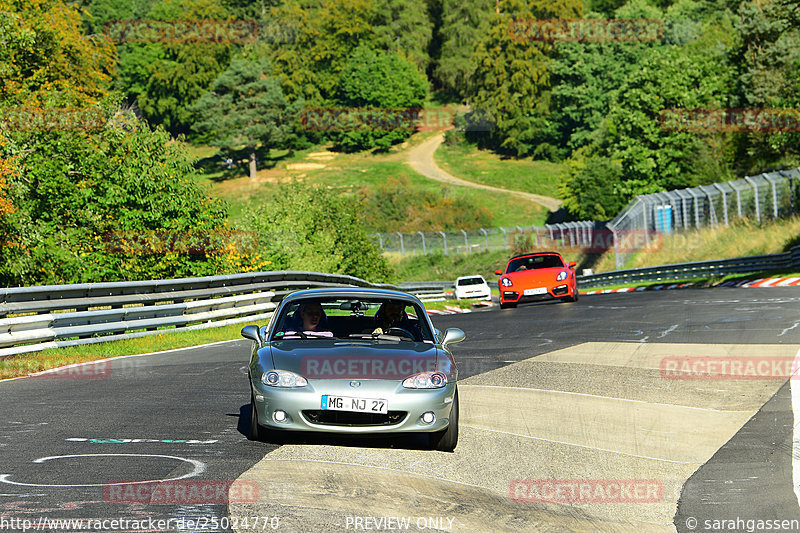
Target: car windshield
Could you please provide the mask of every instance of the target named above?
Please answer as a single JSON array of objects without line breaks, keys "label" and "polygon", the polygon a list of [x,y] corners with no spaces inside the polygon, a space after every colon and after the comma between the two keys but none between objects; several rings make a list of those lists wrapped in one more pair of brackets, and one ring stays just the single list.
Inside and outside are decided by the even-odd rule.
[{"label": "car windshield", "polygon": [[459,279],[457,283],[458,286],[479,285],[485,283],[484,279],[480,277],[473,277],[471,278],[467,278]]},{"label": "car windshield", "polygon": [[516,258],[509,262],[506,272],[514,272],[534,269],[551,268],[563,268],[564,264],[561,258],[556,255],[539,255],[535,256],[531,256]]},{"label": "car windshield", "polygon": [[421,342],[434,342],[433,334],[425,318],[425,310],[417,304],[403,300],[387,298],[318,298],[297,300],[288,304],[282,309],[272,333],[271,340],[294,339],[384,339]]}]

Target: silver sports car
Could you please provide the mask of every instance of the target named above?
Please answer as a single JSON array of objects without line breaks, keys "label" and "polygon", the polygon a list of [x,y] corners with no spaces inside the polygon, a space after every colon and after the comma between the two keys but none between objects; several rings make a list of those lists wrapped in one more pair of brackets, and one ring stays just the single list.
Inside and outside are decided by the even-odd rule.
[{"label": "silver sports car", "polygon": [[443,334],[434,329],[422,303],[415,296],[395,291],[353,288],[300,290],[285,297],[266,326],[247,325],[241,334],[254,342],[249,368],[251,395],[250,439],[268,440],[280,431],[310,431],[351,434],[420,432],[428,435],[431,447],[450,452],[456,447],[458,436],[457,367],[447,345],[464,340],[465,334],[458,328],[448,328]]}]

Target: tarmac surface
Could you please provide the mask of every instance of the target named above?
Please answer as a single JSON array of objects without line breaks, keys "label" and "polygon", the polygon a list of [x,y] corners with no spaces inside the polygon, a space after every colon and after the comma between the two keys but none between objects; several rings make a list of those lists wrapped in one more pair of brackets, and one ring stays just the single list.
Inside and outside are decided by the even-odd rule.
[{"label": "tarmac surface", "polygon": [[[685,290],[588,296],[573,304],[543,303],[432,318],[437,328],[461,327],[468,339],[452,348],[459,363],[460,441],[454,453],[427,451],[421,438],[341,438],[298,435],[280,446],[246,440],[250,401],[246,375],[249,341],[239,340],[198,348],[117,360],[90,370],[0,382],[0,401],[6,413],[0,425],[0,531],[7,530],[11,518],[41,527],[40,521],[70,518],[132,520],[114,531],[770,531],[800,529],[795,441],[794,380],[790,380],[800,349],[800,289],[790,288]],[[231,484],[248,489],[240,502],[216,501],[213,497],[182,501],[133,498],[109,489],[109,483],[132,487],[156,480],[177,484]],[[171,523],[147,524],[157,518]]]}]

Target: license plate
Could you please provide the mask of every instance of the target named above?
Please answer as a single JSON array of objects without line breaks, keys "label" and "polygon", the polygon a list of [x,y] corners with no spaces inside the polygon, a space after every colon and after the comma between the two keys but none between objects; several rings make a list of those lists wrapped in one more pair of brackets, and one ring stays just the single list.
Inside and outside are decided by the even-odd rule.
[{"label": "license plate", "polygon": [[539,288],[525,289],[524,288],[523,295],[527,296],[532,295],[536,295],[543,294],[547,293],[547,288],[543,287]]},{"label": "license plate", "polygon": [[359,398],[353,397],[326,395],[321,396],[321,410],[332,410],[358,412],[388,414],[388,402],[384,399]]}]

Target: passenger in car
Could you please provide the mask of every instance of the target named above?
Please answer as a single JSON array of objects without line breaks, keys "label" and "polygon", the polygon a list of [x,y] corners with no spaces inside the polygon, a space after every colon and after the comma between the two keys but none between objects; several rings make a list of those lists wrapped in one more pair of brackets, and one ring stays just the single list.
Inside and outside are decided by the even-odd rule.
[{"label": "passenger in car", "polygon": [[306,302],[301,304],[287,325],[286,335],[296,334],[300,331],[307,335],[325,337],[333,337],[333,333],[327,328],[327,317],[320,303],[316,302]]}]

